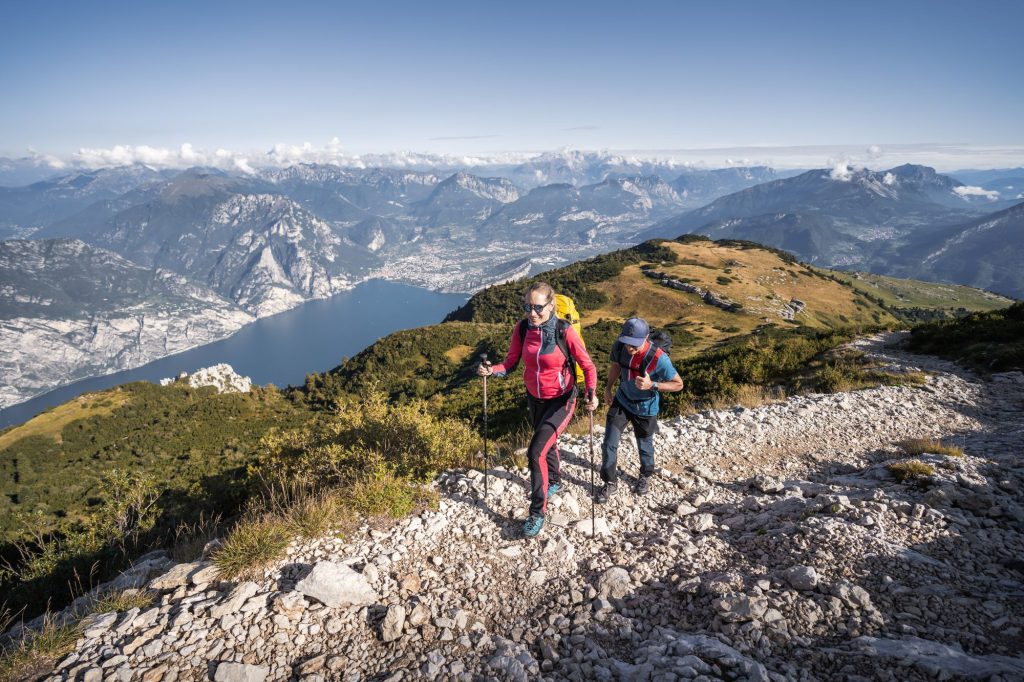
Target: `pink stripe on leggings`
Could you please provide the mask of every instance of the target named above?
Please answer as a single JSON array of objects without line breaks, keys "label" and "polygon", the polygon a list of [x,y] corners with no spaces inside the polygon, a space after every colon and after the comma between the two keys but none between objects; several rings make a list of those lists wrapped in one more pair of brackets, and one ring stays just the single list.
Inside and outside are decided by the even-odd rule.
[{"label": "pink stripe on leggings", "polygon": [[575,406],[575,400],[566,403],[566,416],[562,423],[556,428],[552,436],[547,442],[539,455],[541,464],[543,497],[542,512],[546,514],[547,492],[548,486],[549,474],[547,458],[547,453],[559,436],[564,430],[573,415]]}]

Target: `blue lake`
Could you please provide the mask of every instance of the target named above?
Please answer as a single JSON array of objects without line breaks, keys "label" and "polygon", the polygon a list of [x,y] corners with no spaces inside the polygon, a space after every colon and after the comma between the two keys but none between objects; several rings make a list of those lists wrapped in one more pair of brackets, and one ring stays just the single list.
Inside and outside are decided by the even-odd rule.
[{"label": "blue lake", "polygon": [[228,363],[241,375],[251,377],[256,384],[301,385],[308,373],[325,371],[338,366],[344,356],[351,357],[380,338],[396,331],[437,323],[469,298],[463,294],[444,294],[393,282],[372,280],[328,299],[313,301],[281,314],[259,320],[241,329],[229,338],[157,360],[136,369],[78,381],[25,402],[0,411],[0,428],[23,422],[49,407],[61,404],[84,393],[139,380],[155,381],[219,363]]}]

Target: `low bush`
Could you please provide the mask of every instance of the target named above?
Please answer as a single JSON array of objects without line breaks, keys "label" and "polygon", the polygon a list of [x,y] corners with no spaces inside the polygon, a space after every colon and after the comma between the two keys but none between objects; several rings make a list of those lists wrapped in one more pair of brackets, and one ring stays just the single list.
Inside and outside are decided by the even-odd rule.
[{"label": "low bush", "polygon": [[354,485],[349,493],[352,507],[362,515],[370,518],[379,517],[398,519],[408,515],[417,509],[436,507],[438,499],[436,493],[423,486],[415,484],[407,479],[386,475],[366,479]]},{"label": "low bush", "polygon": [[339,398],[339,406],[333,414],[318,419],[304,427],[286,432],[271,432],[263,439],[261,456],[250,471],[265,481],[280,481],[329,487],[354,483],[372,475],[390,474],[415,481],[426,481],[439,471],[467,463],[479,444],[479,436],[464,422],[453,418],[435,416],[422,400],[391,404],[383,392],[371,387],[363,396],[346,396]]},{"label": "low bush", "polygon": [[917,481],[922,482],[934,474],[935,470],[932,466],[919,460],[908,460],[908,461],[893,463],[888,465],[888,469],[896,478],[898,482]]},{"label": "low bush", "polygon": [[954,320],[939,320],[920,325],[912,329],[908,347],[911,351],[932,354],[958,361],[968,367],[984,372],[999,372],[1024,369],[1024,302],[1018,302],[1004,309],[990,312],[972,313]]}]

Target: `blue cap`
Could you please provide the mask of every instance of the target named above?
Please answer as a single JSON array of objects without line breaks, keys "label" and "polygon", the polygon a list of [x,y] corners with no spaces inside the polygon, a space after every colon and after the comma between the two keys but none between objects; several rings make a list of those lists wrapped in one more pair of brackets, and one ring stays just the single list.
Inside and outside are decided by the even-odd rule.
[{"label": "blue cap", "polygon": [[627,319],[624,324],[620,335],[618,341],[627,345],[638,346],[642,345],[646,339],[649,333],[649,327],[646,321],[640,318],[633,318]]}]

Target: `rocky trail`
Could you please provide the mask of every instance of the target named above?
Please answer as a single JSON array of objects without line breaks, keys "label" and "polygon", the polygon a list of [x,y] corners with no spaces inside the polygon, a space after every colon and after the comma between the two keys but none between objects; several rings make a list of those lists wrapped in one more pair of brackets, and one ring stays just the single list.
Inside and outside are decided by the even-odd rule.
[{"label": "rocky trail", "polygon": [[[222,583],[208,562],[172,565],[163,553],[150,554],[118,579],[118,587],[149,588],[160,596],[149,610],[90,616],[75,652],[58,663],[51,680],[441,680],[811,680],[1024,679],[1024,461],[1024,377],[1017,371],[983,381],[947,362],[887,347],[888,336],[858,341],[859,348],[897,368],[928,372],[924,388],[886,387],[843,394],[802,396],[759,408],[709,412],[663,421],[657,440],[659,472],[648,495],[639,498],[629,489],[639,467],[634,445],[625,437],[618,462],[624,471],[618,495],[597,510],[596,538],[590,524],[590,463],[587,437],[562,438],[564,492],[550,500],[546,526],[538,538],[526,542],[518,536],[527,505],[526,471],[492,469],[485,500],[481,471],[448,471],[439,477],[440,507],[381,530],[366,526],[345,541],[330,537],[289,547],[288,558],[251,583]],[[966,456],[920,455],[935,471],[926,480],[898,482],[887,465],[910,459],[898,445],[904,439],[929,437],[962,446]]]}]

